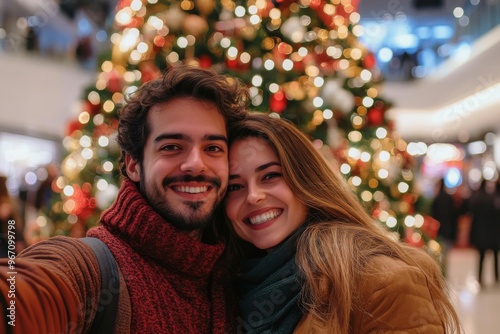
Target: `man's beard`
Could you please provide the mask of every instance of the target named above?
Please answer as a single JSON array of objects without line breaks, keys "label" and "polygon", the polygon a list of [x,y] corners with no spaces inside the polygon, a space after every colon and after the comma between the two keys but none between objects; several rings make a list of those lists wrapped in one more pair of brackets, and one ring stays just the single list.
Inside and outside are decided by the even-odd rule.
[{"label": "man's beard", "polygon": [[[188,231],[203,230],[213,221],[213,217],[216,210],[222,200],[222,194],[218,194],[221,186],[221,181],[217,178],[209,178],[203,175],[194,176],[192,175],[185,175],[174,177],[166,177],[162,182],[163,189],[159,189],[154,183],[147,184],[143,170],[141,167],[140,172],[140,188],[141,192],[151,206],[160,216],[179,230]],[[204,201],[184,201],[181,209],[176,210],[168,200],[165,195],[165,190],[169,184],[176,182],[193,182],[191,181],[202,182],[206,182],[210,184],[217,195],[212,206],[203,213]]]}]

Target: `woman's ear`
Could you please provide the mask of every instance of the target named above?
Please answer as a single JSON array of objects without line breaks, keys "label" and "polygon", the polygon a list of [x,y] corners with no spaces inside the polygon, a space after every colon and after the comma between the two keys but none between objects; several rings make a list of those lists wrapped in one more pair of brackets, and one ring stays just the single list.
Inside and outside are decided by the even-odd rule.
[{"label": "woman's ear", "polygon": [[140,163],[135,160],[127,153],[126,153],[125,157],[126,171],[128,176],[131,180],[135,182],[139,182],[140,180]]}]

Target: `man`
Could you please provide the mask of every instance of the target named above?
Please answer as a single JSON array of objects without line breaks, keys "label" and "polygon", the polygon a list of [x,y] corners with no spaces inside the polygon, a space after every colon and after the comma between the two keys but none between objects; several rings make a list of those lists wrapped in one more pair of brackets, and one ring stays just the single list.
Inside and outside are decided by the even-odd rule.
[{"label": "man", "polygon": [[[118,142],[122,150],[121,169],[124,179],[116,200],[101,216],[101,226],[90,230],[87,235],[102,240],[111,251],[119,269],[120,292],[114,333],[225,333],[231,330],[230,316],[224,302],[224,275],[218,261],[224,246],[210,239],[203,233],[212,223],[217,224],[215,212],[225,193],[228,182],[228,142],[229,126],[243,116],[248,97],[246,89],[238,83],[210,71],[177,65],[167,71],[163,78],[152,81],[142,86],[121,111],[119,117]],[[95,316],[101,289],[99,265],[92,250],[78,239],[63,237],[56,237],[31,247],[16,258],[14,275],[4,260],[0,274],[0,299],[3,303],[0,328],[17,333],[85,333],[89,331]],[[13,299],[15,310],[7,309]],[[15,327],[12,322],[11,312],[15,317]]]}]

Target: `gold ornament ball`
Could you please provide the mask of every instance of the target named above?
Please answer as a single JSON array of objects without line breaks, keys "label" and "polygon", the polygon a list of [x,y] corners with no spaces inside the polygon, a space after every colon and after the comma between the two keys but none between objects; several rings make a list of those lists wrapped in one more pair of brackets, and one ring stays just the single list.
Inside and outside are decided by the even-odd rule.
[{"label": "gold ornament ball", "polygon": [[206,16],[210,15],[213,11],[216,5],[216,4],[215,0],[196,0],[195,3],[198,10],[202,15]]},{"label": "gold ornament ball", "polygon": [[185,11],[184,11],[177,5],[172,5],[168,10],[160,14],[158,14],[158,17],[163,20],[168,27],[169,28],[175,31],[178,31],[181,27],[183,22],[187,15]]},{"label": "gold ornament ball", "polygon": [[197,15],[191,14],[186,17],[183,23],[183,30],[188,34],[190,34],[196,37],[199,37],[208,31],[208,25],[207,21],[203,18]]}]

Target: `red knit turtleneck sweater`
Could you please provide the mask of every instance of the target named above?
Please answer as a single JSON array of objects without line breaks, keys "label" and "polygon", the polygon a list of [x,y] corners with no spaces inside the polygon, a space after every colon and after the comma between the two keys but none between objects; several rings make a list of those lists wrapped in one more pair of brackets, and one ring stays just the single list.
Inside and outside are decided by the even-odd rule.
[{"label": "red knit turtleneck sweater", "polygon": [[131,303],[131,332],[138,333],[226,333],[231,330],[225,308],[222,271],[216,263],[223,250],[223,245],[208,245],[196,240],[176,229],[157,214],[147,203],[133,182],[126,180],[122,185],[115,202],[101,217],[102,226],[89,230],[88,236],[96,237],[104,241],[111,250],[126,281]]}]

